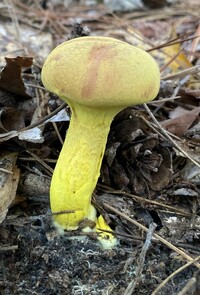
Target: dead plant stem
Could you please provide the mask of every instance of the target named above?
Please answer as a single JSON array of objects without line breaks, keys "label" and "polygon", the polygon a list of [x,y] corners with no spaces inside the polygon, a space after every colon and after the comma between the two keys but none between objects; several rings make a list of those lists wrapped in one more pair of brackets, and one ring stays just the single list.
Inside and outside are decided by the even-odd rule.
[{"label": "dead plant stem", "polygon": [[[187,260],[192,261],[193,261],[193,258],[180,249],[175,246],[169,242],[165,239],[158,235],[159,234],[154,233],[153,236],[153,237],[157,239],[161,242],[166,246],[180,255]],[[146,232],[148,232],[148,228],[147,228],[135,220],[129,217],[121,212],[115,208],[106,203],[104,203],[104,207],[110,210],[118,215],[122,217],[131,223],[138,227],[142,230]],[[196,262],[195,263],[195,267],[196,265],[199,269],[200,268],[200,264]]]}]

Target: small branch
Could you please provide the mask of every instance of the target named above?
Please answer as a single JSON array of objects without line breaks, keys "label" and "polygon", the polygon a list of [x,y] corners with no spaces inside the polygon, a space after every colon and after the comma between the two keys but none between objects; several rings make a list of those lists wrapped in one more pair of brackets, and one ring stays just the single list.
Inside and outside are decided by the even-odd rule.
[{"label": "small branch", "polygon": [[18,249],[18,245],[14,245],[12,246],[0,246],[0,252],[4,252],[16,250]]},{"label": "small branch", "polygon": [[185,269],[194,264],[198,261],[200,260],[200,256],[197,257],[191,261],[187,263],[175,271],[169,276],[155,289],[151,295],[156,295],[169,281],[170,280],[176,275]]},{"label": "small branch", "polygon": [[124,295],[132,295],[136,287],[140,280],[144,266],[146,254],[148,250],[151,243],[152,237],[156,227],[156,225],[155,223],[151,223],[149,227],[149,229],[147,233],[146,240],[143,246],[139,257],[139,261],[138,266],[135,273],[135,277],[129,284],[125,291]]},{"label": "small branch", "polygon": [[[155,238],[165,245],[166,246],[180,255],[187,260],[192,261],[193,263],[193,258],[180,249],[175,246],[159,235],[155,233],[153,235],[154,239]],[[104,203],[104,207],[110,210],[118,215],[122,217],[126,220],[133,224],[142,230],[146,232],[148,232],[148,228],[146,228],[146,227],[135,220],[129,217],[121,212],[115,208],[111,206],[106,203]],[[199,269],[200,268],[200,264],[196,262],[195,263],[195,267],[196,265]]]},{"label": "small branch", "polygon": [[194,164],[198,167],[200,168],[200,163],[198,162],[194,159],[184,150],[178,145],[176,141],[172,139],[172,138],[168,133],[161,125],[157,120],[147,105],[148,104],[143,104],[147,112],[156,125],[157,125],[168,140],[170,140],[170,141],[174,146],[177,150],[178,150],[187,158]]}]

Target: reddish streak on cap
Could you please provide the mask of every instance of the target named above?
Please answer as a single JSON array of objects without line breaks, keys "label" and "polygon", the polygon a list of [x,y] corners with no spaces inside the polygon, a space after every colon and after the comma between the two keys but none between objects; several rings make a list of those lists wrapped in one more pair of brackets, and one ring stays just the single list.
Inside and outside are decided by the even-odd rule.
[{"label": "reddish streak on cap", "polygon": [[[97,81],[98,81],[99,68],[101,63],[105,61],[113,58],[116,54],[115,50],[111,50],[117,45],[115,44],[113,45],[94,45],[91,49],[88,58],[88,69],[87,74],[85,77],[85,82],[82,88],[82,92],[81,93],[83,98],[86,99],[91,99],[93,98],[93,94],[95,90]],[[111,75],[108,79],[112,79]],[[107,82],[106,80],[105,83]]]}]

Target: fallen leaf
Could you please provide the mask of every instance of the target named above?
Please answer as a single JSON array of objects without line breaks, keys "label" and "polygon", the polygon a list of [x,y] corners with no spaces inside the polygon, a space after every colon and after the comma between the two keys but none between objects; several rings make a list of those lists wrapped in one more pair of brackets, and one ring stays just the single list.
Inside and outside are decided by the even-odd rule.
[{"label": "fallen leaf", "polygon": [[32,62],[33,58],[31,57],[21,57],[19,56],[15,58],[9,58],[5,57],[6,62],[6,66],[4,68],[1,73],[0,82],[0,88],[7,91],[15,94],[18,95],[23,98],[30,98],[26,90],[26,88],[23,81],[21,76],[22,68],[28,68],[32,66]]},{"label": "fallen leaf", "polygon": [[2,129],[4,131],[8,131],[19,130],[25,127],[25,124],[23,116],[21,112],[16,109],[12,108],[9,108],[5,107],[0,110],[0,129]]},{"label": "fallen leaf", "polygon": [[181,169],[180,174],[182,178],[190,183],[197,184],[197,186],[200,182],[200,168],[194,164],[189,160],[187,160],[186,164],[182,170]]},{"label": "fallen leaf", "polygon": [[163,53],[165,64],[168,64],[168,66],[172,71],[172,73],[174,73],[178,70],[187,68],[192,67],[192,65],[188,60],[186,56],[182,50],[180,44],[178,43],[179,44],[175,44],[166,47],[161,50]]},{"label": "fallen leaf", "polygon": [[170,119],[174,119],[178,117],[182,116],[188,113],[188,110],[182,107],[179,106],[173,109],[173,110],[169,112],[169,117]]},{"label": "fallen leaf", "polygon": [[[17,167],[16,165],[17,155],[16,153],[2,153],[0,156],[0,208],[0,222],[1,224],[6,217],[6,215],[9,207],[15,198],[18,184],[20,176],[20,171]],[[4,169],[8,172],[4,172],[3,170]]]},{"label": "fallen leaf", "polygon": [[161,126],[168,131],[180,137],[181,136],[188,130],[197,118],[199,116],[200,108],[200,107],[197,107],[192,110],[193,111],[188,111],[181,115],[172,119],[166,120],[162,122],[161,121]]}]

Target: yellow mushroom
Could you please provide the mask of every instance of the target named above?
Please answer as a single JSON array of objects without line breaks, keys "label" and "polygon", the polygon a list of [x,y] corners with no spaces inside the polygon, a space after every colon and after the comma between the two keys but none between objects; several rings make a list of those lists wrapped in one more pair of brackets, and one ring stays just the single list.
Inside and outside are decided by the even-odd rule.
[{"label": "yellow mushroom", "polygon": [[[95,208],[91,205],[91,197],[97,183],[100,173],[100,169],[105,149],[108,134],[110,129],[110,125],[115,115],[126,107],[150,101],[157,95],[160,83],[160,76],[159,69],[154,59],[146,52],[129,44],[113,38],[105,37],[81,37],[63,43],[54,49],[47,58],[42,69],[42,80],[45,87],[50,91],[57,94],[60,98],[67,102],[72,112],[70,124],[65,141],[60,154],[53,174],[50,191],[50,202],[52,212],[59,212],[65,210],[74,210],[74,213],[59,214],[55,216],[55,221],[60,228],[68,230],[74,230],[78,228],[80,223],[86,218],[95,222],[97,225],[95,229],[100,225],[102,229],[109,229],[102,217],[97,220]],[[115,243],[115,239],[111,234],[107,236],[111,246]],[[106,239],[103,233],[100,239]]]}]

